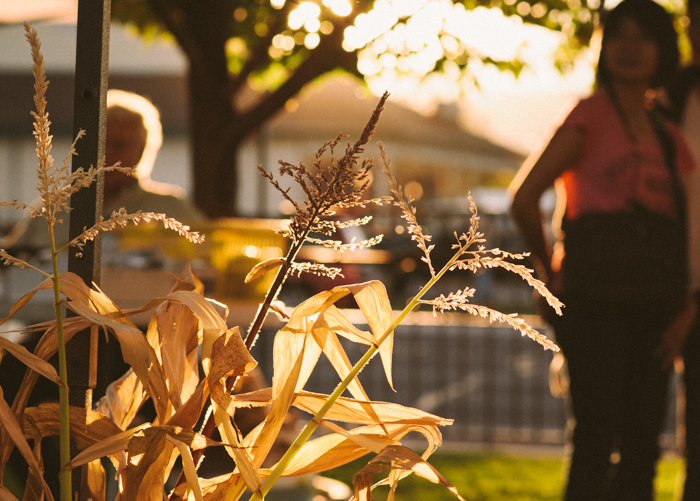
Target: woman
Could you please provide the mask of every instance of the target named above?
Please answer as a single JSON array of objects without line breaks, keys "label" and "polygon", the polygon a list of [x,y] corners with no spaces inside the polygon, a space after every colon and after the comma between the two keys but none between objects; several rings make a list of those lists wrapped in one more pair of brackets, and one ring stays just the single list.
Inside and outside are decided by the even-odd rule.
[{"label": "woman", "polygon": [[[511,212],[531,250],[538,274],[566,304],[563,316],[553,320],[557,340],[568,362],[572,411],[576,422],[572,438],[573,448],[565,497],[566,501],[606,499],[644,501],[653,499],[653,480],[659,452],[658,437],[662,429],[670,370],[662,355],[668,335],[680,332],[674,325],[684,316],[686,301],[685,201],[679,177],[693,169],[694,162],[678,130],[662,120],[653,108],[653,91],[673,76],[678,64],[678,48],[671,18],[662,7],[649,0],[624,0],[606,16],[598,73],[598,89],[575,107],[533,166],[524,168],[516,178]],[[564,251],[552,261],[552,247],[547,244],[541,222],[539,198],[557,180],[558,191],[566,198],[560,234]]]}]

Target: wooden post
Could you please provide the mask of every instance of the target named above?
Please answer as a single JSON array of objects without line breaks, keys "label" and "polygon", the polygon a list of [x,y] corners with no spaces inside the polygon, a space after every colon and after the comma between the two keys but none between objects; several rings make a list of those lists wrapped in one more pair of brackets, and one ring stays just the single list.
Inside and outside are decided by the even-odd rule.
[{"label": "wooden post", "polygon": [[[72,172],[82,167],[98,166],[104,157],[105,143],[105,118],[108,66],[111,0],[79,0],[78,10],[73,130],[73,138],[83,129],[87,134],[76,143],[77,156],[73,158]],[[86,330],[76,335],[67,345],[67,363],[70,405],[92,408],[92,391],[96,385],[97,363],[97,330]],[[69,220],[69,233],[71,240],[79,235],[85,227],[91,227],[102,212],[103,187],[101,177],[97,183],[74,194],[71,198],[71,209]],[[89,285],[100,282],[101,242],[99,237],[81,250],[73,248],[69,250],[68,270],[78,275]],[[73,470],[73,488],[81,500],[88,500],[87,481],[87,468]]]}]

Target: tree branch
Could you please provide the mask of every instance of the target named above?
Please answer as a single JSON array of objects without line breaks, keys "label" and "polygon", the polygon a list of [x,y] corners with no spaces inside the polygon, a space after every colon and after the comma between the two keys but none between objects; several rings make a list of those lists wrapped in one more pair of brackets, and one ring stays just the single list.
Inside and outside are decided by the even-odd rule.
[{"label": "tree branch", "polygon": [[344,28],[353,22],[354,16],[350,19],[346,19],[343,23],[336,23],[334,32],[322,38],[320,44],[315,49],[311,50],[309,56],[277,90],[269,94],[254,107],[242,114],[240,120],[247,124],[248,131],[256,130],[280,109],[284,106],[285,102],[295,96],[309,82],[337,66],[338,59],[352,54],[347,53],[341,48]]},{"label": "tree branch", "polygon": [[164,24],[166,28],[176,39],[179,45],[186,55],[191,67],[191,71],[204,71],[203,59],[200,46],[197,44],[196,40],[186,28],[186,24],[178,21],[177,12],[181,10],[176,7],[167,0],[147,0],[148,4],[151,8],[158,19]]}]

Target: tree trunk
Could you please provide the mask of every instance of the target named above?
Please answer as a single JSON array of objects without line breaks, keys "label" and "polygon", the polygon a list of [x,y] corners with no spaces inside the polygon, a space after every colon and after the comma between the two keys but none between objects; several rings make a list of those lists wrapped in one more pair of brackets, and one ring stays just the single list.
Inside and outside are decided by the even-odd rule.
[{"label": "tree trunk", "polygon": [[231,135],[230,130],[236,128],[237,117],[233,108],[226,52],[225,48],[229,33],[233,2],[221,2],[217,0],[203,0],[184,4],[184,23],[186,23],[187,41],[192,42],[190,50],[186,50],[189,61],[189,99],[191,155],[194,187],[194,202],[209,218],[235,216],[236,199],[236,157],[243,135]]},{"label": "tree trunk", "polygon": [[[251,109],[239,112],[234,108],[235,95],[242,87],[246,73],[237,76],[238,82],[233,82],[229,73],[225,48],[230,35],[229,23],[232,16],[231,3],[217,0],[203,0],[186,4],[184,20],[187,29],[178,31],[179,24],[174,20],[172,27],[189,60],[189,97],[193,178],[194,182],[194,202],[210,218],[236,216],[238,183],[237,172],[238,152],[246,137],[260,127],[282,107],[287,100],[297,94],[305,84],[336,67],[352,66],[354,56],[341,49],[344,28],[351,23],[361,10],[346,18],[336,21],[336,29],[329,35],[324,37],[319,45],[280,88],[265,97]],[[247,64],[251,69],[263,68],[267,63],[267,51],[252,51],[252,58]],[[286,10],[278,15],[286,23]],[[267,47],[270,40],[262,39],[262,47]],[[369,6],[362,2],[360,8],[365,11]],[[161,7],[166,3],[150,0]],[[173,12],[172,19],[179,18]]]},{"label": "tree trunk", "polygon": [[[238,118],[233,111],[229,100],[220,98],[216,92],[211,92],[206,76],[190,73],[190,116],[192,160],[194,188],[194,202],[209,217],[214,218],[235,216],[237,183],[236,160],[238,151],[243,139],[243,134],[238,134],[234,137],[227,133],[235,124]],[[221,87],[213,88],[220,91]]]}]

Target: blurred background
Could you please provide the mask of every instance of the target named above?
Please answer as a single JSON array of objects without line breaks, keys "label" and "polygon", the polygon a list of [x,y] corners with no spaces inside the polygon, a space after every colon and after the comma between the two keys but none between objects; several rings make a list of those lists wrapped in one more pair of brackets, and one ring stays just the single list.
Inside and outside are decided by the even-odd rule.
[{"label": "blurred background", "polygon": [[[256,163],[275,171],[277,160],[312,165],[318,147],[342,133],[355,142],[384,90],[392,93],[366,154],[378,161],[377,139],[384,143],[396,177],[416,203],[419,220],[436,245],[433,255],[438,267],[450,257],[453,233],[469,229],[469,193],[476,201],[487,246],[514,252],[526,251],[509,219],[506,189],[526,157],[539,151],[576,102],[593,88],[598,39],[596,27],[600,9],[615,6],[614,0],[400,0],[239,1],[113,0],[109,44],[109,87],[148,96],[160,111],[165,136],[151,178],[180,186],[210,220],[199,227],[210,239],[200,250],[183,249],[157,230],[136,235],[127,231],[109,246],[134,258],[103,263],[103,288],[120,306],[133,307],[167,291],[187,260],[202,277],[210,294],[232,307],[232,323],[246,326],[265,290],[243,288],[241,280],[255,262],[284,253],[286,243],[272,233],[292,209],[255,169]],[[461,313],[439,315],[418,311],[402,328],[395,347],[396,395],[384,386],[379,365],[362,372],[369,392],[379,400],[389,399],[457,420],[444,434],[452,442],[547,444],[563,451],[565,418],[563,401],[551,395],[548,367],[553,355],[509,328],[493,326]],[[49,81],[48,102],[56,160],[61,161],[71,144],[76,44],[77,0],[43,0],[35,2],[5,2],[0,5],[0,164],[0,200],[30,203],[36,196],[36,156],[32,133],[33,85],[30,51],[21,22],[29,20],[39,32]],[[386,284],[394,307],[400,309],[430,277],[396,210],[387,206],[370,209],[374,220],[346,240],[384,234],[384,241],[370,251],[339,255],[309,246],[301,258],[341,264],[345,276],[334,284],[380,279]],[[494,269],[474,275],[453,273],[434,292],[438,294],[474,286],[474,303],[525,316],[539,329],[547,329],[535,314],[531,290],[515,275]],[[305,276],[288,282],[281,299],[290,307],[334,283]],[[34,285],[9,270],[2,270],[2,312]],[[271,337],[263,335],[253,354],[271,375]],[[328,367],[320,367],[310,390],[326,391],[335,386]],[[0,212],[0,236],[26,215],[6,209]],[[25,323],[44,320],[50,298],[18,318]],[[369,195],[386,196],[389,185],[377,168]],[[677,25],[684,46],[681,0],[661,2],[678,14]],[[670,402],[666,446],[674,447],[674,408]],[[550,213],[555,202],[552,194],[543,202]],[[267,328],[270,335],[278,325],[272,318]]]}]

